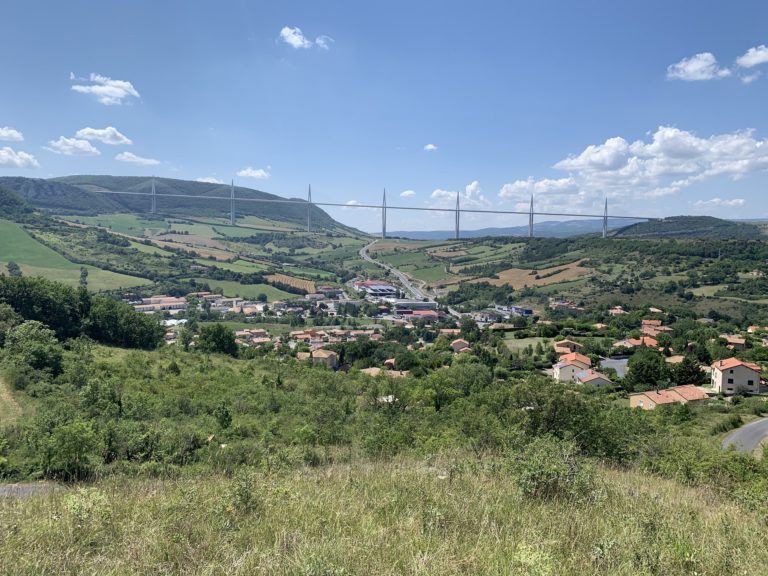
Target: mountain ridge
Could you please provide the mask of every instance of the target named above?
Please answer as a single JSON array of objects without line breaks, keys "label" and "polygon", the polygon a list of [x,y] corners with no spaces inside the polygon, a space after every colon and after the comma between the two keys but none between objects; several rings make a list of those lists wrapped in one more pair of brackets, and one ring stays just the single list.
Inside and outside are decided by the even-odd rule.
[{"label": "mountain ridge", "polygon": [[[21,177],[0,177],[0,186],[17,194],[36,208],[64,214],[91,215],[119,212],[149,212],[152,177],[102,175],[73,175],[48,179],[36,179]],[[228,217],[230,187],[226,185],[168,178],[154,178],[156,193],[157,211],[164,214],[186,216]],[[235,194],[240,200],[236,208],[238,216],[256,216],[270,220],[306,225],[308,211],[305,199],[291,198],[301,203],[282,203],[286,198],[258,190],[241,186],[235,186]],[[355,233],[360,232],[337,221],[316,205],[309,207],[309,214],[314,227],[322,229],[341,229]],[[172,194],[181,194],[193,196],[216,196],[222,200],[206,198],[181,198],[168,196]],[[126,192],[129,194],[108,194],[115,191]],[[254,202],[247,199],[266,201]]]}]

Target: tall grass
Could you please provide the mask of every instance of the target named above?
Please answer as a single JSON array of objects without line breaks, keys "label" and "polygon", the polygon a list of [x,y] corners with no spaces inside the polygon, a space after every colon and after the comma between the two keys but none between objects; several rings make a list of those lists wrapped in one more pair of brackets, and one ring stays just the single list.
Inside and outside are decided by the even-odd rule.
[{"label": "tall grass", "polygon": [[233,476],[201,476],[170,480],[110,478],[94,485],[20,500],[0,500],[0,574],[207,574],[332,575],[413,574],[636,575],[640,574],[759,575],[768,572],[768,549],[761,540],[764,522],[710,492],[635,473],[597,468],[592,486],[579,497],[535,497],[522,490],[503,460],[483,461],[444,457],[433,461],[398,460],[300,469],[271,474],[243,468]]}]

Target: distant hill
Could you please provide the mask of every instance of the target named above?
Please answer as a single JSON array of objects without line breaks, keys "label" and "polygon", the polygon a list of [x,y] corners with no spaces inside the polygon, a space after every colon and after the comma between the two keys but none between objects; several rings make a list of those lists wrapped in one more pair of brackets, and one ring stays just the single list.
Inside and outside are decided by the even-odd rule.
[{"label": "distant hill", "polygon": [[613,237],[632,238],[710,238],[714,239],[733,238],[747,239],[761,237],[761,231],[759,226],[747,223],[730,221],[708,216],[676,216],[656,220],[641,222],[624,227],[612,233]]},{"label": "distant hill", "polygon": [[2,218],[17,222],[23,222],[35,218],[34,208],[24,200],[21,196],[14,192],[0,187],[0,218]]},{"label": "distant hill", "polygon": [[[602,219],[575,219],[577,220],[535,222],[534,227],[534,235],[538,237],[557,237],[561,238],[602,232]],[[528,230],[527,226],[503,227],[494,227],[475,230],[461,230],[461,238],[475,238],[493,236],[528,236]],[[438,231],[390,231],[388,235],[417,240],[442,240],[453,239],[455,232],[451,230],[440,230]],[[611,230],[626,226],[628,222],[639,222],[639,220],[609,219],[608,226]]]},{"label": "distant hill", "polygon": [[[111,191],[142,193],[151,193],[151,178],[101,175],[78,175],[49,179],[34,179],[18,177],[0,177],[0,186],[16,193],[35,207],[58,213],[85,215],[92,215],[116,212],[149,212],[150,200],[148,196],[104,193]],[[158,213],[185,216],[228,216],[230,186],[165,178],[155,178]],[[251,215],[269,220],[299,224],[307,224],[307,205],[297,204],[239,201],[236,208],[238,216]],[[336,221],[324,211],[316,206],[310,208],[312,225],[319,228],[353,230]],[[260,200],[287,200],[279,196],[248,188],[235,186],[235,195],[239,198],[250,198]],[[182,194],[196,196],[213,196],[222,200],[168,197],[173,194]]]}]

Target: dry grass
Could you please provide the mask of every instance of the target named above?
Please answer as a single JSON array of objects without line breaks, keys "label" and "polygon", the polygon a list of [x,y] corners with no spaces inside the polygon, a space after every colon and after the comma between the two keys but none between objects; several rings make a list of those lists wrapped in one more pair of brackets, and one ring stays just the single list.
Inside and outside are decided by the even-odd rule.
[{"label": "dry grass", "polygon": [[315,293],[316,289],[314,281],[303,279],[279,273],[264,276],[264,278],[271,283],[280,283],[294,287],[307,292],[308,293]]},{"label": "dry grass", "polygon": [[498,278],[480,278],[473,281],[478,282],[487,282],[495,286],[510,285],[515,289],[519,289],[525,286],[540,286],[574,280],[593,273],[592,269],[581,267],[582,261],[533,271],[529,269],[511,268],[497,273]]},{"label": "dry grass", "polygon": [[13,396],[7,384],[0,378],[0,422],[7,424],[15,422],[21,414],[21,408]]},{"label": "dry grass", "polygon": [[68,490],[22,500],[0,499],[0,573],[20,575],[61,574],[393,575],[514,574],[546,576],[591,575],[764,575],[768,564],[768,549],[762,544],[762,520],[707,492],[633,473],[601,470],[596,492],[584,501],[540,500],[523,497],[499,463],[447,459],[428,463],[403,460],[386,463],[361,463],[273,474],[255,472],[230,479],[210,476],[170,481],[110,479],[85,490]]}]

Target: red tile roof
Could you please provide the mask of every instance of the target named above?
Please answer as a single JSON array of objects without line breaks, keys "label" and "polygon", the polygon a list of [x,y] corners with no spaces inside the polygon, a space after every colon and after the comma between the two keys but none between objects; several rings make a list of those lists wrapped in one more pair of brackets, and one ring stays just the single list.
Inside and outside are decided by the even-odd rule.
[{"label": "red tile roof", "polygon": [[745,362],[740,360],[736,358],[729,358],[729,359],[718,361],[712,364],[712,368],[715,369],[721,370],[721,371],[734,368],[740,366],[744,366],[758,372],[760,371],[760,367],[756,364],[751,362]]},{"label": "red tile roof", "polygon": [[559,361],[561,363],[579,362],[588,366],[591,366],[592,363],[590,358],[582,354],[575,352],[564,354],[565,355],[560,356]]}]

